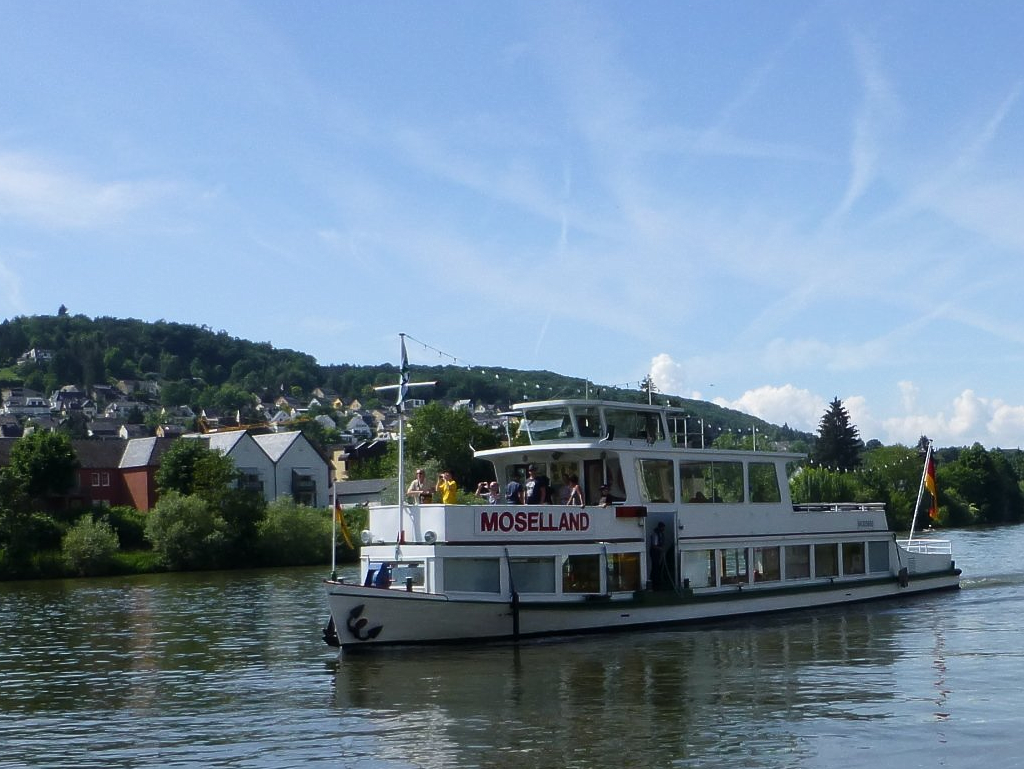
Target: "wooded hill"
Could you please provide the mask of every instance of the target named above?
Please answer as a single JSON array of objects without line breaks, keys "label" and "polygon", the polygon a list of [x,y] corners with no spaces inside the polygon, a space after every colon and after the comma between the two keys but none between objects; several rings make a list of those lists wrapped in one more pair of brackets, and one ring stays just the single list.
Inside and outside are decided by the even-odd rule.
[{"label": "wooded hill", "polygon": [[[55,316],[20,316],[0,322],[0,387],[22,386],[47,395],[65,385],[76,385],[88,392],[95,384],[110,384],[123,380],[155,380],[161,383],[160,405],[229,410],[253,408],[255,396],[265,400],[282,393],[299,397],[308,396],[316,387],[339,396],[347,402],[357,397],[367,408],[379,404],[373,386],[396,383],[399,369],[394,364],[322,366],[309,354],[240,339],[210,328],[161,320],[157,322],[67,314],[63,309]],[[639,389],[607,387],[547,371],[528,371],[498,367],[474,368],[450,366],[412,366],[414,379],[438,381],[428,399],[452,402],[464,399],[505,408],[527,396],[529,400],[585,396],[633,402],[646,402],[648,395]],[[811,442],[814,436],[707,403],[656,392],[655,399],[681,407],[714,430],[713,438],[725,430],[747,435],[756,426],[759,435],[769,440]],[[52,353],[48,360],[18,362],[28,351],[35,349]]]}]

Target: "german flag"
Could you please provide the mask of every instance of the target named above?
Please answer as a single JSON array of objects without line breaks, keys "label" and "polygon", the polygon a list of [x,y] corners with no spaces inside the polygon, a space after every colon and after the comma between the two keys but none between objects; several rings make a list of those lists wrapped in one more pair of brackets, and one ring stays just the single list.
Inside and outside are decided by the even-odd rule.
[{"label": "german flag", "polygon": [[929,454],[925,478],[925,486],[931,496],[931,501],[929,511],[929,518],[933,520],[937,519],[938,515],[937,492],[935,473],[935,463],[933,457]]}]

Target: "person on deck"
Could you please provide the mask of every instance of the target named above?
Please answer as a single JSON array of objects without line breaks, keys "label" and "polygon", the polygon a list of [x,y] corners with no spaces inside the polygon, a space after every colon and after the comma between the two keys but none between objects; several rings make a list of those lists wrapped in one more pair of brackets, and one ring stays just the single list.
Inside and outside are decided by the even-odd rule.
[{"label": "person on deck", "polygon": [[410,484],[407,491],[407,496],[410,503],[415,504],[431,503],[434,490],[425,479],[425,469],[417,469],[414,480]]},{"label": "person on deck", "polygon": [[519,471],[513,471],[513,474],[506,487],[505,494],[506,502],[510,504],[523,504],[523,497],[524,493],[522,483],[520,482],[521,474]]},{"label": "person on deck", "polygon": [[546,475],[536,473],[535,465],[528,465],[526,485],[525,483],[525,504],[547,504],[549,499],[548,495],[550,483]]},{"label": "person on deck", "polygon": [[457,493],[458,487],[450,472],[446,470],[439,477],[437,485],[437,490],[441,497],[442,504],[457,504]]}]

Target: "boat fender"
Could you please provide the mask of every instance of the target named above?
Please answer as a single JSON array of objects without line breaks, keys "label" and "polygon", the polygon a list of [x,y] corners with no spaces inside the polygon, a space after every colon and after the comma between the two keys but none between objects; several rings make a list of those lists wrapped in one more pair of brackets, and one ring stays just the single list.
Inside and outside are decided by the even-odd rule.
[{"label": "boat fender", "polygon": [[900,587],[906,588],[909,584],[909,569],[905,566],[899,569],[898,576],[898,580]]}]

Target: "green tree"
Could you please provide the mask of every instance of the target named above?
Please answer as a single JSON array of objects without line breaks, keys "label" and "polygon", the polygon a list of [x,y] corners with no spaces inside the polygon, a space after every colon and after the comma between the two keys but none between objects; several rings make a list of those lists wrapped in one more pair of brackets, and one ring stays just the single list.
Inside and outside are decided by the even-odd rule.
[{"label": "green tree", "polygon": [[182,494],[176,491],[170,491],[162,496],[150,512],[146,522],[146,534],[162,564],[172,569],[214,568],[221,565],[221,559],[226,544],[225,522],[209,504],[198,496]]},{"label": "green tree", "polygon": [[92,576],[108,573],[120,546],[118,535],[106,520],[96,521],[90,512],[80,518],[77,523],[68,530],[62,541],[62,556],[66,567],[71,571],[81,576]]},{"label": "green tree", "polygon": [[265,518],[258,524],[259,543],[258,550],[261,562],[267,565],[284,566],[322,564],[330,559],[331,512],[296,504],[292,499],[282,498],[268,504]]},{"label": "green tree", "polygon": [[798,504],[809,503],[831,503],[865,501],[863,488],[854,474],[822,467],[803,467],[790,478],[790,488],[793,501]]},{"label": "green tree", "polygon": [[195,494],[214,504],[220,503],[223,494],[239,476],[232,460],[217,451],[210,449],[205,440],[196,438],[183,438],[175,441],[162,456],[160,467],[154,476],[160,494],[172,491],[185,495]]},{"label": "green tree", "polygon": [[37,430],[18,439],[11,448],[9,471],[22,480],[25,493],[44,505],[47,497],[62,496],[74,486],[78,462],[69,437],[65,434]]},{"label": "green tree", "polygon": [[852,470],[859,466],[861,453],[863,446],[856,427],[851,423],[849,414],[837,396],[831,403],[828,409],[819,422],[818,437],[811,458],[816,464],[826,467],[832,467],[842,470]]},{"label": "green tree", "polygon": [[481,450],[499,446],[499,438],[493,431],[477,424],[467,412],[449,408],[440,403],[434,402],[415,410],[406,425],[405,438],[406,461],[410,464],[424,464],[429,460],[434,460],[441,468],[450,470],[462,489],[472,488],[478,480],[487,477],[487,464],[473,458],[473,449]]},{"label": "green tree", "polygon": [[[914,513],[923,469],[923,456],[918,450],[898,445],[886,447],[880,446],[867,451],[863,454],[863,466],[860,474],[861,482],[866,488],[870,497],[867,501],[883,502],[886,506],[890,527],[895,530],[909,530]],[[927,504],[922,502],[925,507],[923,521],[919,512],[917,526],[925,525],[927,517]]]},{"label": "green tree", "polygon": [[954,494],[977,511],[973,515],[976,522],[986,524],[1018,522],[1024,518],[1024,501],[1017,476],[1008,460],[1000,450],[988,451],[976,442],[972,447],[961,451],[955,462],[945,463],[937,467],[937,484],[940,502],[944,502],[947,494]]}]

